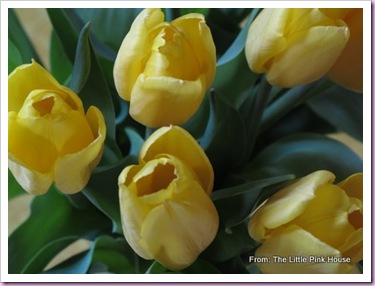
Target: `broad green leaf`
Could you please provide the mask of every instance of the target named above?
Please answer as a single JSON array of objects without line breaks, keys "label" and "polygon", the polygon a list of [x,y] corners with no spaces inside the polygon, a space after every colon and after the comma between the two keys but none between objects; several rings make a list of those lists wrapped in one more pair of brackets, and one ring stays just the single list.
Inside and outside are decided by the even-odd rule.
[{"label": "broad green leaf", "polygon": [[11,40],[8,40],[8,74],[9,74],[17,67],[23,63],[21,54],[17,47],[13,44]]},{"label": "broad green leaf", "polygon": [[165,274],[169,273],[178,274],[221,274],[221,272],[214,266],[210,263],[200,258],[198,258],[193,264],[186,268],[182,270],[178,271],[173,271],[169,270],[156,261],[152,264],[146,272],[146,274]]},{"label": "broad green leaf", "polygon": [[[9,236],[8,243],[8,261],[9,273],[19,274],[23,273],[32,267],[32,270],[39,273],[50,262],[52,254],[52,250],[57,253],[68,245],[70,237],[92,239],[102,233],[106,233],[110,231],[111,223],[103,214],[96,209],[92,207],[85,209],[77,209],[72,206],[66,196],[61,194],[53,186],[47,194],[35,198],[32,203],[31,208],[31,213],[28,219],[21,225]],[[38,269],[30,264],[31,261],[38,260]],[[45,249],[49,244],[51,248]],[[61,239],[60,243],[55,241]]]},{"label": "broad green leaf", "polygon": [[23,64],[27,63],[31,63],[31,59],[34,58],[37,62],[41,62],[35,50],[23,28],[16,15],[13,9],[8,9],[8,38],[17,49],[21,57]]},{"label": "broad green leaf", "polygon": [[352,92],[339,86],[334,86],[308,101],[308,104],[316,114],[330,123],[339,130],[347,133],[357,139],[361,141],[363,140],[363,96],[364,95]]},{"label": "broad green leaf", "polygon": [[8,200],[10,200],[18,196],[26,193],[26,192],[18,183],[9,169],[8,170]]},{"label": "broad green leaf", "polygon": [[84,189],[83,193],[92,203],[112,220],[113,231],[122,234],[121,220],[120,215],[118,191],[118,177],[122,170],[127,166],[136,163],[136,158],[130,156],[125,158],[124,158],[115,165],[105,168],[98,168],[93,172],[87,185]]},{"label": "broad green leaf", "polygon": [[275,142],[266,148],[257,155],[243,172],[248,179],[258,179],[289,174],[293,174],[298,178],[309,174],[318,170],[328,170],[335,174],[338,181],[342,180],[354,173],[361,172],[363,168],[362,161],[349,147],[338,141],[319,134],[303,133],[285,137]]},{"label": "broad green leaf", "polygon": [[115,117],[115,113],[111,95],[108,86],[94,52],[90,41],[89,32],[89,25],[86,25],[82,30],[80,34],[77,46],[77,51],[73,69],[72,79],[70,85],[73,90],[78,93],[82,100],[86,109],[92,105],[98,107],[104,115],[107,131],[106,145],[120,158],[121,154],[116,143]]},{"label": "broad green leaf", "polygon": [[75,13],[81,18],[84,23],[91,22],[91,30],[98,40],[105,44],[113,50],[117,52],[125,36],[128,32],[134,20],[139,13],[142,9],[125,8],[119,9],[120,8],[97,9],[84,8],[84,9],[78,8],[80,9],[74,9]]},{"label": "broad green leaf", "polygon": [[58,37],[64,48],[66,54],[70,61],[74,63],[76,48],[79,36],[79,29],[69,18],[69,9],[53,8],[47,8],[47,12],[53,27],[55,30]]},{"label": "broad green leaf", "polygon": [[52,31],[51,35],[50,44],[50,67],[52,75],[63,85],[67,85],[70,79],[73,68],[72,64],[66,54],[62,44],[60,40],[55,31]]},{"label": "broad green leaf", "polygon": [[200,140],[200,144],[205,151],[211,162],[217,175],[237,166],[242,161],[246,146],[246,139],[244,123],[238,112],[222,100],[219,95],[212,93],[210,99],[210,116],[205,133]]}]

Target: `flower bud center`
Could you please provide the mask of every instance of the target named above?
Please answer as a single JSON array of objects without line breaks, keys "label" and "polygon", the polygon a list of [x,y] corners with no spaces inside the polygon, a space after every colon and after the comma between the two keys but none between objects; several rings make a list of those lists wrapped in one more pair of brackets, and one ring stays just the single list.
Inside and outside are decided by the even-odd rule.
[{"label": "flower bud center", "polygon": [[40,116],[43,116],[51,113],[55,101],[53,97],[48,97],[38,101],[34,102],[32,105],[34,108],[35,109],[39,112]]},{"label": "flower bud center", "polygon": [[175,167],[168,163],[162,164],[164,163],[159,163],[152,168],[152,172],[140,178],[136,181],[137,191],[137,195],[140,197],[146,195],[155,193],[159,191],[167,188],[173,180],[177,177],[175,173]]}]

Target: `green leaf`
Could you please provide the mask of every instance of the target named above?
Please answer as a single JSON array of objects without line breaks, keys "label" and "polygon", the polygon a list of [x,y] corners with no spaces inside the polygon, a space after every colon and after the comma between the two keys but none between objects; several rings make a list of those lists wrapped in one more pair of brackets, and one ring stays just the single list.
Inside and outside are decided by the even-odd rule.
[{"label": "green leaf", "polygon": [[93,172],[87,185],[84,189],[83,193],[92,203],[112,220],[113,227],[113,231],[122,234],[121,220],[120,215],[118,191],[118,177],[122,170],[127,166],[136,163],[136,158],[130,156],[125,158],[124,158],[115,165],[105,168],[99,168]]},{"label": "green leaf", "polygon": [[50,68],[53,75],[61,84],[66,85],[70,79],[73,68],[72,64],[66,54],[62,44],[59,38],[54,30],[53,30],[51,34],[50,45]]},{"label": "green leaf", "polygon": [[210,245],[200,256],[205,259],[214,263],[223,262],[238,256],[245,247],[251,246],[255,247],[256,243],[252,240],[248,233],[247,226],[246,222],[236,226],[229,229],[224,227],[220,222],[219,230],[214,240]]},{"label": "green leaf", "polygon": [[85,8],[83,9],[74,9],[75,13],[81,18],[83,22],[91,21],[91,30],[98,40],[103,43],[109,47],[114,51],[118,50],[125,36],[128,32],[133,22],[136,17],[143,9],[134,9],[130,8],[122,9],[117,8],[99,9],[95,9]]},{"label": "green leaf", "polygon": [[205,133],[200,140],[200,144],[205,151],[213,166],[216,174],[223,173],[223,172],[235,167],[242,161],[246,146],[246,139],[244,123],[241,117],[237,111],[223,101],[219,96],[212,92],[210,99],[210,116]]},{"label": "green leaf", "polygon": [[221,56],[217,63],[218,67],[229,62],[233,60],[239,56],[244,49],[246,41],[248,30],[255,17],[259,11],[259,9],[253,9],[248,19],[235,40],[225,53],[225,54]]},{"label": "green leaf", "polygon": [[249,192],[252,192],[253,194],[258,191],[258,192],[264,188],[272,185],[287,181],[294,179],[294,175],[283,175],[285,176],[280,176],[259,180],[248,182],[244,184],[223,189],[216,190],[212,193],[211,198],[213,201],[220,200],[228,198]]},{"label": "green leaf", "polygon": [[218,61],[215,79],[212,87],[216,90],[223,94],[224,100],[235,108],[238,109],[245,100],[258,77],[258,75],[250,70],[246,59],[244,50],[248,28],[256,15],[258,9],[254,8],[245,25],[235,40],[225,53]]},{"label": "green leaf", "polygon": [[334,86],[323,92],[309,101],[308,104],[316,114],[330,123],[339,130],[347,133],[357,139],[361,141],[363,140],[363,95],[350,91],[339,86]]},{"label": "green leaf", "polygon": [[50,242],[45,245],[43,245],[36,255],[29,261],[22,271],[22,273],[28,274],[32,274],[39,273],[46,267],[46,262],[52,260],[59,252],[78,239],[78,236],[70,236],[66,237],[58,238]]},{"label": "green leaf", "polygon": [[21,57],[23,63],[30,63],[33,57],[37,62],[41,62],[35,50],[23,28],[16,15],[13,9],[8,9],[8,38],[17,49]]},{"label": "green leaf", "polygon": [[338,181],[342,180],[354,173],[363,171],[362,160],[348,147],[340,142],[320,134],[302,133],[288,136],[277,141],[272,144],[259,153],[244,171],[248,179],[258,179],[289,174],[293,174],[298,178],[309,174],[318,170],[328,170],[335,174]]},{"label": "green leaf", "polygon": [[125,128],[125,132],[127,135],[130,141],[130,148],[129,155],[137,158],[139,154],[139,152],[144,142],[144,139],[140,136],[136,130],[130,127],[126,127],[128,128]]},{"label": "green leaf", "polygon": [[[82,210],[75,209],[69,202],[66,196],[61,194],[53,186],[47,194],[35,198],[32,203],[31,208],[31,213],[28,219],[9,236],[8,243],[8,261],[9,273],[17,274],[29,272],[40,273],[50,261],[53,253],[56,254],[70,243],[73,237],[77,239],[81,238],[92,239],[101,233],[105,233],[110,231],[110,221],[93,207]],[[32,263],[32,261],[38,261],[37,265]]]},{"label": "green leaf", "polygon": [[198,258],[193,264],[186,268],[182,270],[178,271],[173,271],[169,270],[156,261],[152,264],[146,272],[146,274],[165,274],[169,273],[178,274],[221,274],[221,272],[215,267],[210,263],[200,258]]},{"label": "green leaf", "polygon": [[68,14],[70,9],[52,8],[47,8],[47,12],[50,19],[52,25],[55,30],[58,37],[64,48],[66,54],[70,61],[70,62],[74,62],[76,48],[78,40],[79,34],[79,30],[77,26],[70,19]]},{"label": "green leaf", "polygon": [[331,86],[332,83],[323,78],[319,80],[306,85],[294,87],[281,94],[278,99],[273,102],[268,106],[264,113],[262,117],[261,124],[261,132],[263,132],[269,128],[274,124],[280,121],[284,116],[297,107],[305,103],[310,99],[324,91]]},{"label": "green leaf", "polygon": [[[140,264],[144,264],[145,260],[140,263],[139,258],[130,247],[123,237],[118,238],[114,238],[109,236],[104,236],[97,239],[95,243],[95,249],[93,255],[91,265],[102,264],[106,266],[107,270],[113,273],[119,274],[142,273],[137,268]],[[147,268],[150,263],[151,262],[147,261]],[[145,268],[143,266],[142,270]]]},{"label": "green leaf", "polygon": [[[117,238],[109,236],[100,236],[91,245],[90,249],[82,252],[62,262],[44,273],[49,274],[74,274],[97,273],[107,273],[124,274],[139,273],[136,268],[137,262],[133,259],[137,256],[127,243],[123,237]],[[149,263],[148,261],[147,266],[148,268]]]},{"label": "green leaf", "polygon": [[107,84],[91,44],[89,34],[89,24],[82,29],[80,34],[77,46],[77,50],[70,87],[76,92],[78,93],[82,100],[86,109],[92,105],[98,107],[104,115],[107,131],[106,144],[112,151],[112,153],[117,155],[119,160],[121,153],[116,143],[115,117],[115,113],[111,95]]},{"label": "green leaf", "polygon": [[64,261],[60,264],[52,269],[51,269],[47,271],[43,273],[45,274],[86,274],[90,266],[90,264],[92,256],[93,249],[92,248],[89,250],[75,255],[67,260]]},{"label": "green leaf", "polygon": [[9,169],[8,170],[8,200],[10,200],[20,195],[25,194],[26,194],[26,192],[18,183]]},{"label": "green leaf", "polygon": [[17,47],[13,44],[11,40],[8,40],[8,74],[9,74],[17,67],[22,64],[22,57],[20,52]]}]

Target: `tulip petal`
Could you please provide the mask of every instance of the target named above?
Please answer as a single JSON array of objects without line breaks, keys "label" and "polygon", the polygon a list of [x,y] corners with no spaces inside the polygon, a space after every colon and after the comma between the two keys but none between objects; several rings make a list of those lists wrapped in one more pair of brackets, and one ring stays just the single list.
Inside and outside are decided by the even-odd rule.
[{"label": "tulip petal", "polygon": [[186,131],[180,127],[177,126],[161,127],[153,133],[144,143],[139,154],[139,162],[142,163],[149,161],[161,154],[168,154],[178,158],[190,166],[199,179],[205,192],[210,196],[213,186],[214,175],[212,166],[206,155],[194,138]]},{"label": "tulip petal", "polygon": [[206,89],[211,85],[214,79],[216,71],[216,50],[209,27],[205,24],[204,15],[193,13],[182,16],[172,21],[170,24],[178,28],[182,35],[186,38],[186,42],[189,43],[192,50],[200,65],[200,69],[203,74],[205,74],[205,83]]},{"label": "tulip petal", "polygon": [[[218,215],[212,202],[197,181],[186,179],[176,180],[176,184],[169,186],[175,189],[173,199],[167,200],[161,205],[151,210],[143,223],[142,228],[140,244],[144,246],[153,257],[167,268],[173,270],[179,270],[185,268],[193,263],[201,252],[211,243],[215,236],[218,228]],[[155,233],[167,235],[155,236]]]},{"label": "tulip petal", "polygon": [[269,232],[276,228],[288,223],[294,219],[301,215],[315,197],[315,193],[318,188],[326,184],[333,182],[335,177],[333,174],[327,171],[317,171],[304,177],[287,187],[273,195],[267,202],[256,210],[249,222],[248,230],[251,237],[258,241],[262,241],[270,236]]},{"label": "tulip petal", "polygon": [[145,219],[151,208],[152,207],[139,200],[135,188],[128,187],[131,183],[134,177],[139,171],[143,166],[133,165],[127,167],[123,170],[119,176],[118,180],[119,188],[119,197],[121,216],[122,226],[125,238],[134,251],[140,256],[145,259],[152,259],[152,257],[144,248],[139,245],[139,241],[141,240],[141,227]]},{"label": "tulip petal", "polygon": [[358,173],[350,176],[338,184],[339,187],[345,190],[349,197],[359,198],[362,202],[363,198],[363,173]]},{"label": "tulip petal", "polygon": [[21,163],[17,162],[17,160],[12,154],[8,154],[9,158],[8,162],[8,166],[17,181],[24,190],[33,195],[42,195],[46,193],[49,189],[53,182],[53,172],[45,173],[41,173],[23,166]]},{"label": "tulip petal", "polygon": [[106,129],[103,115],[100,110],[93,106],[88,109],[86,117],[91,127],[98,128],[91,131],[97,137],[87,147],[76,153],[64,155],[56,161],[55,168],[55,184],[58,189],[64,193],[69,194],[73,194],[82,190],[87,183],[90,177],[92,171],[100,161],[102,155],[105,137],[106,135]]},{"label": "tulip petal", "polygon": [[258,73],[262,73],[266,71],[268,67],[267,63],[276,55],[282,52],[286,48],[287,44],[286,40],[283,34],[287,19],[288,13],[287,9],[263,9],[253,22],[249,29],[247,37],[245,51],[247,60],[249,65],[252,70]]},{"label": "tulip petal", "polygon": [[288,48],[274,58],[271,66],[267,73],[267,80],[273,85],[285,87],[291,87],[309,83],[319,78],[330,70],[344,48],[349,38],[349,30],[346,26],[341,27],[329,26],[317,26],[304,31],[299,32],[288,39]]},{"label": "tulip petal", "polygon": [[[344,263],[327,262],[327,256],[338,257],[342,257],[339,251],[324,243],[303,229],[294,225],[287,228],[282,232],[267,239],[256,251],[255,256],[258,257],[266,257],[270,258],[269,263],[258,263],[257,265],[262,272],[266,274],[327,274],[348,273],[354,268],[350,264]],[[276,263],[273,259],[274,256],[278,256],[283,258],[287,258],[287,263]],[[297,263],[295,259],[307,258],[306,262]],[[321,257],[325,257],[325,261],[321,261]]]},{"label": "tulip petal", "polygon": [[363,228],[360,228],[348,236],[347,239],[344,244],[337,248],[342,253],[343,257],[350,257],[351,259],[351,263],[354,264],[362,260],[363,258]]},{"label": "tulip petal", "polygon": [[345,23],[348,25],[350,32],[350,38],[344,49],[335,63],[327,75],[330,79],[346,88],[362,94],[363,88],[363,8],[353,8],[344,19]]},{"label": "tulip petal", "polygon": [[130,114],[134,119],[143,124],[150,127],[158,127],[168,125],[172,122],[175,124],[182,124],[196,112],[203,99],[205,91],[204,81],[201,75],[196,81],[189,81],[167,77],[156,77],[152,76],[148,77],[142,74],[138,78],[131,93]]},{"label": "tulip petal", "polygon": [[46,174],[51,172],[53,168],[53,165],[58,156],[58,152],[52,142],[51,128],[51,122],[44,118],[19,118],[15,112],[8,112],[8,153],[11,154],[15,161],[27,168],[36,172]]},{"label": "tulip petal", "polygon": [[318,188],[315,194],[315,198],[310,203],[302,214],[292,222],[309,232],[321,241],[330,245],[335,248],[337,248],[344,243],[348,236],[355,231],[355,230],[348,218],[348,212],[351,206],[351,203],[345,192],[340,188],[334,185],[328,184]]},{"label": "tulip petal", "polygon": [[46,71],[43,67],[33,60],[31,64],[25,64],[18,67],[8,76],[8,111],[14,111],[18,112],[21,108],[26,98],[32,90],[41,89],[58,90],[62,88],[59,83],[55,80],[51,74]]},{"label": "tulip petal", "polygon": [[137,17],[134,21],[129,32],[124,39],[121,45],[116,58],[114,66],[114,79],[117,91],[122,98],[129,101],[131,96],[131,91],[138,77],[138,75],[142,73],[146,62],[149,56],[151,42],[149,39],[149,33],[164,21],[164,15],[160,9],[144,9]]}]

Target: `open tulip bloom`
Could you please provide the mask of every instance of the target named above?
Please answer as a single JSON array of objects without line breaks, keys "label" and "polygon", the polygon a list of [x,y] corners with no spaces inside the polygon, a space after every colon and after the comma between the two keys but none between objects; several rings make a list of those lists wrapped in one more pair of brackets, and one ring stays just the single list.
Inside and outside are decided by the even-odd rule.
[{"label": "open tulip bloom", "polygon": [[[362,158],[363,118],[363,101],[370,98],[369,93],[364,96],[363,59],[363,8],[277,8],[117,9],[47,9],[49,23],[53,28],[48,61],[36,52],[13,9],[9,9],[8,80],[8,196],[10,203],[24,195],[32,199],[29,216],[8,235],[8,274],[77,274],[100,273],[123,274],[286,274],[365,274],[363,233],[368,227],[363,218],[368,209],[365,203],[369,190],[365,189]],[[69,245],[83,239],[87,241],[87,247],[56,261],[56,256]],[[345,136],[355,142],[354,146],[342,141],[340,136]],[[256,276],[244,276],[246,282]]]}]

